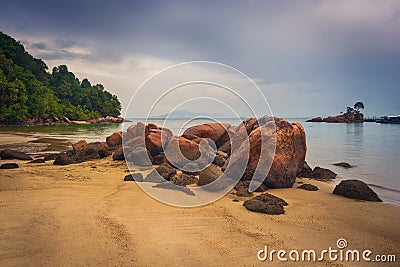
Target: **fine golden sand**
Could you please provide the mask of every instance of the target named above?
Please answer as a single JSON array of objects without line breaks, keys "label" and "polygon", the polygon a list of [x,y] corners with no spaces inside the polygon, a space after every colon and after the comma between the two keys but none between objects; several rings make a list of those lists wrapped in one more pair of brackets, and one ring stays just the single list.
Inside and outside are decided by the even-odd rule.
[{"label": "fine golden sand", "polygon": [[[261,262],[257,259],[257,252],[266,245],[271,249],[299,250],[306,249],[322,250],[336,247],[336,241],[340,238],[346,238],[349,249],[370,250],[375,254],[394,254],[399,258],[400,246],[400,208],[391,205],[353,200],[331,194],[333,188],[327,184],[307,179],[296,180],[316,185],[321,189],[315,193],[295,188],[270,190],[268,192],[286,200],[289,204],[284,215],[273,216],[247,211],[242,205],[245,199],[229,194],[212,204],[196,208],[179,208],[160,203],[143,192],[135,182],[124,182],[123,178],[127,173],[124,163],[106,159],[65,166],[55,166],[50,162],[43,164],[29,164],[18,160],[20,169],[0,170],[0,266],[204,266],[305,266],[305,263],[269,261]],[[309,266],[365,266],[367,263],[325,262],[312,262]],[[397,266],[392,263],[370,263],[366,266]],[[235,198],[241,201],[232,202]]]}]

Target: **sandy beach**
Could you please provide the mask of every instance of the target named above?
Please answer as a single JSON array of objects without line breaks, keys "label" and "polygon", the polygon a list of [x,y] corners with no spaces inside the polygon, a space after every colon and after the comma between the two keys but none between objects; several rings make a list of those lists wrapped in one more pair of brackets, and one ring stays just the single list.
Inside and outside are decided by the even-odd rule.
[{"label": "sandy beach", "polygon": [[[303,178],[296,181],[317,185],[321,190],[314,192],[297,189],[298,183],[293,188],[269,190],[268,192],[286,200],[289,204],[284,215],[266,215],[248,211],[242,205],[245,199],[229,194],[212,204],[196,208],[179,208],[160,203],[149,196],[134,182],[124,182],[123,178],[127,173],[124,162],[115,162],[109,158],[66,166],[54,166],[51,161],[44,164],[30,164],[19,160],[20,169],[0,170],[0,211],[2,220],[0,234],[0,266],[160,266],[164,265],[217,266],[298,266],[297,262],[261,261],[257,260],[257,252],[267,245],[271,249],[299,250],[306,249],[322,250],[331,247],[336,248],[336,241],[340,238],[346,238],[349,248],[362,250],[369,249],[375,254],[400,254],[400,232],[397,225],[400,220],[400,209],[392,205],[353,200],[331,194],[333,188],[325,183]],[[333,262],[326,259],[322,262],[310,262],[310,266],[357,266],[361,263]],[[389,263],[372,263],[368,266],[394,266]]]}]

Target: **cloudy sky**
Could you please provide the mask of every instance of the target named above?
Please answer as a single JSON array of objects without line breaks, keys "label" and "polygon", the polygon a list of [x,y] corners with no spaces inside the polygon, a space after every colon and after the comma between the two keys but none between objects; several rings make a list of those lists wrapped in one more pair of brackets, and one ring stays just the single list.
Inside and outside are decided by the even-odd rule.
[{"label": "cloudy sky", "polygon": [[[188,61],[199,60],[221,62],[242,71],[255,81],[270,104],[273,114],[284,117],[301,117],[336,114],[360,100],[365,103],[367,115],[400,114],[400,1],[376,1],[372,0],[344,1],[133,1],[35,1],[2,0],[0,12],[0,30],[21,41],[30,53],[46,62],[49,67],[64,64],[81,79],[87,77],[93,83],[103,83],[109,91],[119,96],[125,111],[133,94],[142,83],[152,75],[169,66]],[[251,88],[240,88],[244,93],[247,89],[250,98],[253,94]],[[205,104],[197,106],[194,111],[205,108]],[[223,99],[225,95],[216,93],[216,98]]]}]

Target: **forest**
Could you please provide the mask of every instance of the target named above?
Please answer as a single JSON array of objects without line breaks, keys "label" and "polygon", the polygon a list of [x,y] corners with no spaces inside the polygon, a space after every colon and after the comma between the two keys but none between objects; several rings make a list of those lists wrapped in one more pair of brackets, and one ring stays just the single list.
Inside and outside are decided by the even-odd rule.
[{"label": "forest", "polygon": [[120,116],[121,104],[116,96],[105,90],[104,86],[101,84],[92,85],[88,79],[79,80],[73,73],[69,71],[66,65],[61,65],[53,68],[50,74],[47,66],[43,60],[35,58],[27,52],[22,44],[6,34],[0,32],[0,122],[9,124],[23,121],[27,119],[38,118],[46,119],[49,118],[62,118],[66,117],[72,120],[85,120],[91,118],[95,118],[109,116],[115,117]]}]

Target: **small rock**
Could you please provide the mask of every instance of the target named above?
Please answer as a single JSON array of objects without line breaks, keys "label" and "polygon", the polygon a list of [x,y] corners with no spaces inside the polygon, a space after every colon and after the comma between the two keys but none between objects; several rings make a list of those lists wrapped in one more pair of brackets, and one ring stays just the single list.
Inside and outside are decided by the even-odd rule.
[{"label": "small rock", "polygon": [[239,200],[238,199],[234,199],[231,201],[235,202],[239,202]]},{"label": "small rock", "polygon": [[40,159],[35,159],[31,161],[27,162],[30,163],[45,163],[45,159],[42,159],[38,158]]},{"label": "small rock", "polygon": [[5,159],[11,159],[28,160],[33,160],[33,158],[25,153],[23,152],[9,149],[5,149],[0,151],[0,158]]},{"label": "small rock", "polygon": [[198,178],[197,177],[193,175],[187,174],[181,173],[183,174],[178,174],[173,176],[170,181],[174,184],[178,185],[179,186],[185,186],[191,184],[195,184],[198,182]]},{"label": "small rock", "polygon": [[348,163],[344,162],[339,162],[341,163],[334,163],[333,165],[341,167],[348,169],[348,168],[352,168],[353,166]]},{"label": "small rock", "polygon": [[224,166],[225,163],[225,159],[221,156],[220,155],[216,155],[213,161],[213,165],[214,164],[220,167]]},{"label": "small rock", "polygon": [[0,168],[1,169],[10,169],[19,168],[19,165],[16,163],[5,163],[1,165]]},{"label": "small rock", "polygon": [[331,179],[335,179],[337,175],[337,174],[332,171],[328,169],[323,168],[316,166],[313,171],[313,177],[311,178],[318,179],[324,179],[322,180]]},{"label": "small rock", "polygon": [[156,168],[156,169],[161,176],[165,179],[169,181],[173,175],[175,175],[177,173],[176,169],[172,167],[172,166],[167,163],[163,163]]},{"label": "small rock", "polygon": [[[235,185],[234,189],[238,191],[242,188],[245,188],[247,191],[249,187],[251,181],[250,180],[246,180],[244,181],[240,181]],[[266,185],[262,184],[254,191],[257,192],[264,192],[268,190],[268,187]]]},{"label": "small rock", "polygon": [[44,158],[45,161],[54,160],[58,157],[58,154],[57,153],[53,153],[51,154],[47,154]]},{"label": "small rock", "polygon": [[267,193],[265,193],[248,200],[246,200],[243,204],[248,210],[256,212],[264,213],[272,215],[276,215],[283,214],[284,212],[284,206],[288,205],[287,202],[282,199]]},{"label": "small rock", "polygon": [[223,173],[222,172],[216,165],[210,164],[208,167],[203,170],[199,172],[199,178],[198,185],[201,186],[211,183],[221,177]]},{"label": "small rock", "polygon": [[241,188],[236,192],[236,196],[239,197],[248,197],[253,196],[253,193],[248,191],[249,190],[245,188]]},{"label": "small rock", "polygon": [[309,191],[318,191],[319,189],[318,187],[311,184],[302,184],[301,186],[297,187],[297,188]]},{"label": "small rock", "polygon": [[311,168],[307,163],[305,160],[303,166],[301,166],[300,171],[299,169],[296,176],[299,177],[308,178],[312,178],[313,176],[313,172]]},{"label": "small rock", "polygon": [[340,195],[349,198],[362,200],[378,202],[382,202],[382,201],[374,191],[365,183],[359,180],[344,180],[339,183],[335,188],[333,192],[333,194]]},{"label": "small rock", "polygon": [[142,182],[143,180],[143,175],[140,173],[133,173],[128,175],[127,175],[124,177],[124,181],[133,181]]},{"label": "small rock", "polygon": [[162,151],[161,153],[157,155],[152,157],[152,163],[156,165],[159,165],[165,162],[167,162],[166,157]]},{"label": "small rock", "polygon": [[195,193],[191,190],[188,188],[180,186],[178,186],[169,182],[162,182],[152,187],[155,188],[159,188],[175,190],[181,191],[189,195],[194,196],[195,196]]}]

